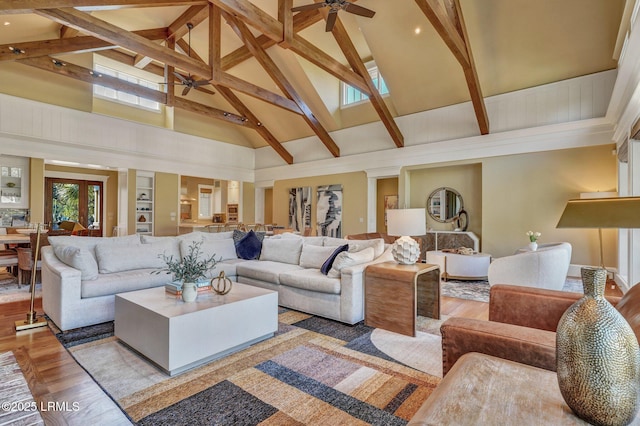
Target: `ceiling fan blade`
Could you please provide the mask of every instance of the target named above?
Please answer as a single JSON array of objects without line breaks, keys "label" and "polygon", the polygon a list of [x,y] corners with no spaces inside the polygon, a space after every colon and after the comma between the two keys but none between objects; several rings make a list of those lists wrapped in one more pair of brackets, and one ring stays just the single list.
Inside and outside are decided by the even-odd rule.
[{"label": "ceiling fan blade", "polygon": [[361,6],[350,3],[348,3],[344,6],[344,10],[350,13],[369,18],[371,18],[375,15],[375,11],[365,8]]},{"label": "ceiling fan blade", "polygon": [[183,76],[177,72],[172,73],[184,84],[186,84],[188,80]]},{"label": "ceiling fan blade", "polygon": [[337,17],[337,10],[331,10],[328,15],[326,23],[325,31],[328,32],[332,31],[333,28],[335,24]]},{"label": "ceiling fan blade", "polygon": [[294,12],[302,11],[307,10],[312,10],[321,8],[326,6],[325,2],[321,3],[315,3],[301,6],[292,8],[291,11]]},{"label": "ceiling fan blade", "polygon": [[189,91],[190,91],[191,87],[192,86],[188,85],[183,89],[182,96],[186,96]]},{"label": "ceiling fan blade", "polygon": [[193,84],[194,87],[197,87],[210,84],[209,80],[197,80],[199,81],[194,81]]}]

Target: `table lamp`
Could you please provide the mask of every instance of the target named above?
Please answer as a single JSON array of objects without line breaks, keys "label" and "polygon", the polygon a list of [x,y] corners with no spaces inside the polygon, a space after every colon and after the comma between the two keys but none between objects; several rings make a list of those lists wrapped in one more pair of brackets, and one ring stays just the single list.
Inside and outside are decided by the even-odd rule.
[{"label": "table lamp", "polygon": [[615,197],[569,200],[558,223],[557,228],[599,228],[600,264],[597,268],[583,266],[581,273],[585,296],[567,309],[560,320],[556,330],[556,365],[559,387],[564,400],[578,416],[592,424],[628,424],[635,418],[640,398],[638,383],[640,379],[640,348],[635,334],[626,319],[603,297],[607,272],[604,266],[602,242],[602,228],[640,228],[640,197]]},{"label": "table lamp", "polygon": [[401,236],[394,243],[392,247],[392,253],[395,260],[400,264],[415,264],[420,255],[420,247],[417,241],[410,237],[412,235],[426,235],[426,208],[413,208],[411,209],[391,209],[387,211],[387,233],[392,236]]}]

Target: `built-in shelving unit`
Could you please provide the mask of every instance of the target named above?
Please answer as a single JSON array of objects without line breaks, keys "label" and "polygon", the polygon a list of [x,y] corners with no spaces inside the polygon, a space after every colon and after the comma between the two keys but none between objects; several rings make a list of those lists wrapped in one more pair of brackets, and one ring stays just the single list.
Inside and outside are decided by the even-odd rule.
[{"label": "built-in shelving unit", "polygon": [[0,207],[5,208],[28,208],[28,187],[27,183],[29,170],[28,168],[29,164],[28,158],[18,157],[0,156]]},{"label": "built-in shelving unit", "polygon": [[227,222],[230,223],[238,223],[238,204],[227,204]]},{"label": "built-in shelving unit", "polygon": [[154,196],[155,190],[154,186],[155,180],[155,175],[153,172],[137,171],[136,176],[136,233],[140,234],[153,235],[154,209]]}]

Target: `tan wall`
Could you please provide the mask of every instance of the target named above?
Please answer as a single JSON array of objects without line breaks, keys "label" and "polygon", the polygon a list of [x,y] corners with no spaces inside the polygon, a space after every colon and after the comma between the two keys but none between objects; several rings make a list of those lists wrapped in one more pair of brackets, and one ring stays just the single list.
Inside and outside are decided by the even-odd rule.
[{"label": "tan wall", "polygon": [[106,115],[130,121],[133,121],[158,127],[164,127],[166,122],[164,112],[164,106],[161,104],[161,110],[156,112],[132,106],[122,102],[116,102],[99,98],[94,98],[93,103],[93,112],[99,114]]},{"label": "tan wall", "polygon": [[255,223],[255,185],[250,182],[242,182],[242,198],[241,203],[243,215],[242,221],[246,224],[251,224]]},{"label": "tan wall", "polygon": [[43,159],[31,158],[30,161],[29,171],[30,175],[29,184],[29,198],[30,220],[33,223],[46,223],[44,219],[44,177],[45,165]]},{"label": "tan wall", "polygon": [[154,219],[154,235],[161,236],[174,236],[178,234],[179,204],[180,182],[179,175],[175,174],[155,172],[155,179]]},{"label": "tan wall", "polygon": [[0,67],[0,92],[10,95],[87,112],[91,112],[92,104],[92,88],[90,84],[13,62],[1,62]]},{"label": "tan wall", "polygon": [[[612,153],[613,145],[593,147],[491,158],[483,160],[483,250],[496,256],[508,255],[518,248],[529,243],[525,233],[530,230],[543,233],[538,243],[568,241],[573,245],[572,264],[598,265],[599,261],[597,230],[585,229],[555,229],[568,199],[579,198],[581,192],[617,190],[617,167],[616,158]],[[615,230],[604,230],[605,265],[612,266],[617,264],[617,239]]]},{"label": "tan wall", "polygon": [[264,196],[264,220],[265,224],[269,224],[273,223],[273,188],[266,188]]},{"label": "tan wall", "polygon": [[[463,164],[440,167],[435,167],[409,171],[410,189],[410,200],[408,207],[413,208],[426,208],[428,198],[433,191],[441,187],[449,187],[460,193],[463,201],[463,207],[467,212],[469,220],[467,230],[476,233],[480,239],[482,235],[482,211],[483,205],[482,194],[482,164],[477,163],[473,164]],[[455,227],[453,222],[441,223],[429,216],[427,211],[427,225],[429,229],[452,231]]]},{"label": "tan wall", "polygon": [[377,182],[376,216],[376,232],[386,233],[387,231],[385,223],[385,196],[390,195],[398,195],[398,178],[388,178],[384,179],[378,179]]},{"label": "tan wall", "polygon": [[325,185],[342,184],[343,188],[342,231],[342,236],[366,232],[367,214],[367,178],[364,172],[349,173],[276,181],[273,188],[273,222],[286,227],[288,223],[288,188],[312,186],[312,226],[313,234],[316,234],[317,187]]},{"label": "tan wall", "polygon": [[[102,227],[104,236],[111,236],[113,227],[117,225],[118,197],[118,172],[109,170],[91,169],[76,167],[59,166],[50,164],[45,164],[45,170],[77,174],[79,179],[86,180],[86,175],[92,175],[107,176],[108,178],[103,187],[104,194],[106,198],[106,205],[104,211],[104,217]],[[42,177],[42,183],[43,193],[42,197],[44,200],[44,177]],[[135,188],[135,180],[134,185]]]}]

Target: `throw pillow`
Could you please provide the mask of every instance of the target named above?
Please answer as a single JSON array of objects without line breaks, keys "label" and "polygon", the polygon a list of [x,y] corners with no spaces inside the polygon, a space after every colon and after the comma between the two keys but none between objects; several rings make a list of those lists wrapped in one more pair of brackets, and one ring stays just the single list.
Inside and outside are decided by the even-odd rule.
[{"label": "throw pillow", "polygon": [[260,256],[260,260],[269,261],[299,265],[301,250],[302,252],[303,238],[289,238],[277,239],[265,238],[263,242],[262,249]]},{"label": "throw pillow", "polygon": [[56,245],[53,249],[56,256],[60,261],[73,268],[80,270],[82,281],[94,280],[98,278],[98,266],[95,258],[91,255],[87,249],[73,246],[63,245]]},{"label": "throw pillow", "polygon": [[161,243],[156,243],[132,245],[121,245],[100,243],[95,246],[95,250],[99,271],[101,273],[110,273],[149,268],[160,269],[164,267],[165,263],[161,257],[166,252],[171,251],[171,244]]},{"label": "throw pillow", "polygon": [[366,263],[374,260],[374,249],[370,247],[357,252],[351,252],[345,251],[338,254],[335,259],[332,267],[327,276],[331,278],[337,278],[341,276],[341,272],[344,268]]},{"label": "throw pillow", "polygon": [[320,245],[311,244],[307,244],[306,238],[300,255],[299,265],[304,268],[309,268],[320,269],[327,258],[329,256],[333,253],[334,249],[333,247],[324,247]]},{"label": "throw pillow", "polygon": [[322,265],[320,269],[321,273],[325,275],[327,275],[329,271],[330,271],[332,267],[336,257],[341,253],[348,250],[348,244],[343,244],[345,245],[340,246],[336,249],[333,252],[325,261]]},{"label": "throw pillow", "polygon": [[[252,230],[247,233],[235,243],[236,253],[239,258],[246,260],[251,260],[258,259],[260,256],[262,248],[262,241],[255,232]],[[235,230],[234,232],[234,241],[235,239]]]},{"label": "throw pillow", "polygon": [[255,232],[252,230],[248,232],[246,232],[238,230],[234,230],[232,238],[233,238],[235,244],[237,245],[240,240],[246,236],[250,232],[255,234],[258,238],[260,242],[262,242],[265,236],[265,232]]},{"label": "throw pillow", "polygon": [[379,238],[375,239],[365,240],[360,240],[350,241],[349,250],[351,252],[357,252],[365,249],[371,247],[374,249],[374,258],[379,257],[384,252],[385,248],[385,244],[383,238]]}]

